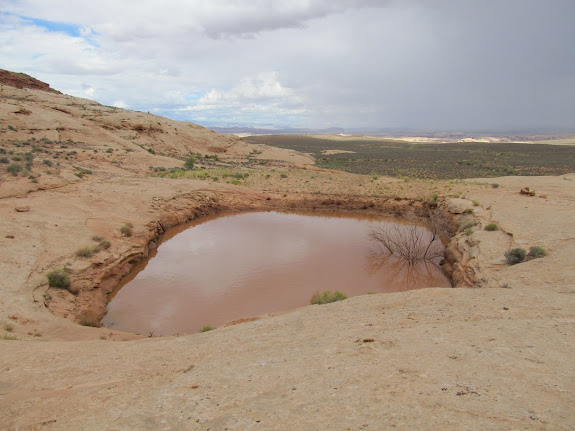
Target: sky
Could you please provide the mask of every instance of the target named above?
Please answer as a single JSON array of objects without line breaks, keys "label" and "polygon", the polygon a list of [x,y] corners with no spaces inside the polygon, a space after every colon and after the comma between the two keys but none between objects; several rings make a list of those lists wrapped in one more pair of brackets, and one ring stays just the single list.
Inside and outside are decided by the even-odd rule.
[{"label": "sky", "polygon": [[92,99],[103,104],[143,111],[209,126],[295,127],[318,128],[430,130],[428,131],[575,129],[575,0],[121,0],[0,0],[0,68],[29,74],[70,95]]}]

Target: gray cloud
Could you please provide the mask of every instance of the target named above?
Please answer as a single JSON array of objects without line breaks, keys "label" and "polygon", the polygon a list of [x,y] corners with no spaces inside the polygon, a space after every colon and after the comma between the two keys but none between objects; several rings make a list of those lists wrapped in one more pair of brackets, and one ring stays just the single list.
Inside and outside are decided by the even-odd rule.
[{"label": "gray cloud", "polygon": [[[136,9],[127,2],[101,0],[97,9],[88,9],[84,1],[53,0],[49,5],[41,0],[0,1],[0,10],[16,14],[0,16],[0,61],[5,67],[32,74],[60,89],[78,95],[87,95],[81,85],[88,85],[94,98],[108,104],[119,102],[131,107],[210,124],[234,123],[252,125],[273,123],[313,127],[395,127],[433,129],[471,129],[545,127],[572,127],[575,116],[575,25],[575,2],[563,0],[450,1],[446,0],[378,1],[326,1],[168,0],[161,2],[140,0]],[[16,19],[17,15],[78,25],[89,38],[64,34]]]}]

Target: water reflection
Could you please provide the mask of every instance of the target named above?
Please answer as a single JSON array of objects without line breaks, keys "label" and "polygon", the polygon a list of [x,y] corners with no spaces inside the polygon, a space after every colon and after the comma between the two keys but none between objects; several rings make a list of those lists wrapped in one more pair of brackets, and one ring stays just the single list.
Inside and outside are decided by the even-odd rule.
[{"label": "water reflection", "polygon": [[394,255],[383,255],[375,253],[370,253],[366,259],[366,270],[371,276],[384,272],[385,276],[384,284],[392,283],[395,287],[395,291],[402,291],[411,290],[415,288],[436,286],[443,287],[445,278],[437,264],[432,261],[424,260],[413,263]]}]

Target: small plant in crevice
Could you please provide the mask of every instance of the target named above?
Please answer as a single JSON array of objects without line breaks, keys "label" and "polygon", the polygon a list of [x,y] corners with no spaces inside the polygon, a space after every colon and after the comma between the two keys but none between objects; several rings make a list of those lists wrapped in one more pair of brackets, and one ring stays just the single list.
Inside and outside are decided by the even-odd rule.
[{"label": "small plant in crevice", "polygon": [[101,249],[107,250],[108,249],[111,247],[111,242],[108,240],[104,239],[99,242],[98,248]]},{"label": "small plant in crevice", "polygon": [[539,246],[531,246],[528,255],[529,258],[539,258],[543,257],[547,255],[547,253],[545,249]]},{"label": "small plant in crevice", "polygon": [[206,332],[216,329],[210,325],[205,325],[201,328],[200,332]]},{"label": "small plant in crevice", "polygon": [[96,235],[92,237],[92,240],[98,243],[96,247],[95,248],[95,252],[97,252],[103,249],[106,250],[110,248],[111,244],[111,242],[103,237]]},{"label": "small plant in crevice", "polygon": [[123,236],[127,237],[131,237],[133,233],[133,225],[130,224],[132,223],[126,223],[120,228],[120,232],[122,235]]},{"label": "small plant in crevice", "polygon": [[460,229],[464,231],[469,228],[471,228],[477,225],[479,223],[474,218],[470,217],[463,217],[460,222]]},{"label": "small plant in crevice", "polygon": [[87,258],[92,257],[97,250],[95,246],[91,245],[87,245],[80,248],[76,251],[76,256],[80,257],[84,257]]},{"label": "small plant in crevice", "polygon": [[333,291],[325,291],[321,293],[314,293],[310,301],[311,304],[325,304],[339,301],[347,299],[346,295],[339,291],[331,292]]},{"label": "small plant in crevice", "polygon": [[497,224],[493,223],[489,223],[491,224],[486,225],[484,229],[486,231],[497,231],[498,229],[498,228]]},{"label": "small plant in crevice", "polygon": [[525,249],[521,248],[514,248],[505,253],[505,257],[508,264],[510,265],[514,265],[520,263],[524,261],[526,257],[526,253]]}]

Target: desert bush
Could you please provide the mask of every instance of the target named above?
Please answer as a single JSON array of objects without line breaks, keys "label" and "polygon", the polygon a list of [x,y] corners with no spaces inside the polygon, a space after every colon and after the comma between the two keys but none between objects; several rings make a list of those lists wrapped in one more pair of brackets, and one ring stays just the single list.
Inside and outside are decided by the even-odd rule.
[{"label": "desert bush", "polygon": [[206,332],[216,329],[210,325],[205,325],[201,328],[200,332]]},{"label": "desert bush", "polygon": [[347,299],[347,296],[339,291],[331,292],[333,291],[325,291],[321,293],[315,293],[312,297],[310,301],[311,304],[323,304],[330,303]]},{"label": "desert bush", "polygon": [[508,264],[510,265],[514,265],[520,263],[524,261],[526,256],[526,251],[522,248],[515,248],[505,253],[505,257]]},{"label": "desert bush", "polygon": [[479,201],[475,200],[472,201],[473,206],[479,206],[481,205]]},{"label": "desert bush", "polygon": [[460,228],[461,230],[465,230],[469,228],[475,227],[478,223],[474,218],[470,217],[465,217],[460,220]]},{"label": "desert bush", "polygon": [[133,233],[132,226],[131,226],[127,223],[120,228],[120,232],[123,236],[130,237],[131,237]]},{"label": "desert bush", "polygon": [[70,281],[69,276],[66,270],[62,268],[56,268],[47,273],[48,282],[50,287],[65,289],[70,289]]},{"label": "desert bush", "polygon": [[194,168],[194,164],[196,160],[192,157],[187,157],[184,162],[184,166],[186,170],[190,170]]},{"label": "desert bush", "polygon": [[88,258],[94,256],[92,255],[96,252],[96,248],[92,245],[87,245],[80,248],[76,251],[76,256],[80,257],[84,257]]},{"label": "desert bush", "polygon": [[10,159],[7,157],[0,157],[0,163],[6,164],[10,163]]},{"label": "desert bush", "polygon": [[22,167],[20,164],[16,163],[11,163],[11,164],[7,166],[7,172],[8,172],[13,176],[17,176],[18,174],[18,173],[22,171]]},{"label": "desert bush", "polygon": [[475,230],[471,227],[469,227],[464,230],[465,235],[468,236],[472,235],[474,231]]},{"label": "desert bush", "polygon": [[547,253],[545,249],[539,246],[532,246],[529,251],[528,256],[532,258],[539,258],[543,257],[547,255]]},{"label": "desert bush", "polygon": [[109,240],[103,239],[99,242],[99,248],[106,250],[110,248],[111,247],[111,243]]},{"label": "desert bush", "polygon": [[484,229],[486,231],[497,231],[498,229],[498,228],[497,224],[493,223],[489,223],[491,224],[486,225]]}]

